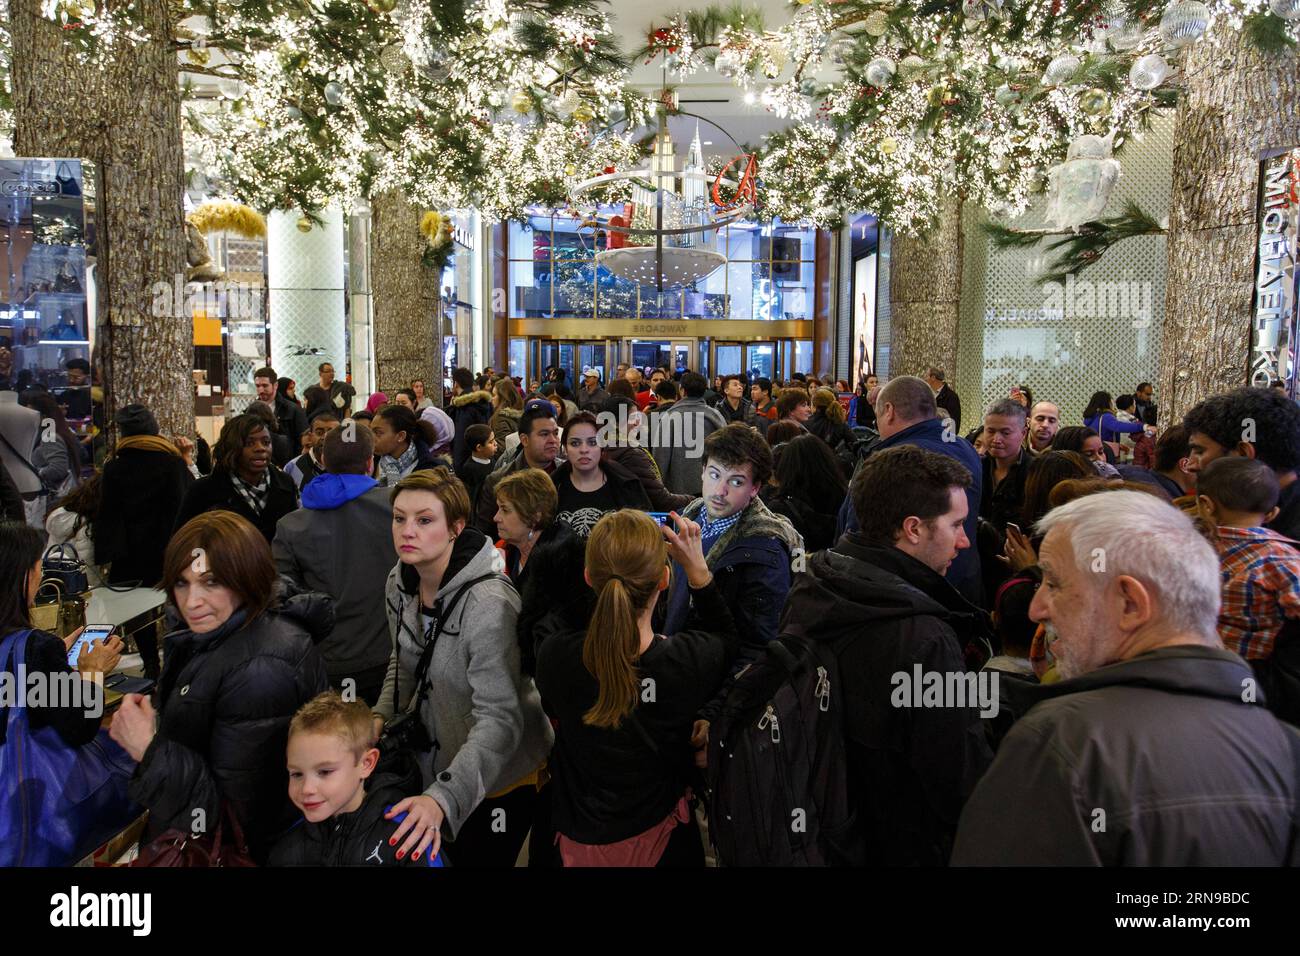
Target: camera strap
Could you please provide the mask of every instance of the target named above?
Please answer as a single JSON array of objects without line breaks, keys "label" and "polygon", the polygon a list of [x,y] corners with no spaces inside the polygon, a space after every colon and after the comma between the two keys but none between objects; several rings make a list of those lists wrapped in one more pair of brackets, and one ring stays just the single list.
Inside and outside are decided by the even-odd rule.
[{"label": "camera strap", "polygon": [[430,672],[431,660],[436,643],[453,611],[461,599],[476,584],[497,577],[498,572],[490,572],[470,580],[452,594],[449,601],[445,598],[441,598],[435,603],[433,623],[425,630],[425,643],[416,668],[417,688],[410,712],[418,714],[427,698],[432,683]]}]

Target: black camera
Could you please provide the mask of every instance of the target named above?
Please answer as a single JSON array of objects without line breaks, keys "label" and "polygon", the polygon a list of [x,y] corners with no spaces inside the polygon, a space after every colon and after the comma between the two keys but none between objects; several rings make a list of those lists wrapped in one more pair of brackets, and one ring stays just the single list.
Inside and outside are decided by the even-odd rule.
[{"label": "black camera", "polygon": [[408,712],[395,717],[386,724],[377,744],[382,759],[404,751],[419,754],[425,753],[433,749],[433,742],[423,721],[418,712]]}]

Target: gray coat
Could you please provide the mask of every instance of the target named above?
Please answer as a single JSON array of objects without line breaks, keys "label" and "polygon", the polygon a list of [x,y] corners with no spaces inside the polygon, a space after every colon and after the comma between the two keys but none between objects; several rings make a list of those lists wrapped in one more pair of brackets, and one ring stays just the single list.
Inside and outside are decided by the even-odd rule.
[{"label": "gray coat", "polygon": [[387,663],[391,658],[392,645],[384,610],[384,587],[395,556],[392,534],[391,489],[375,487],[345,500],[340,488],[343,479],[365,481],[359,476],[343,476],[326,474],[318,475],[303,494],[303,506],[278,520],[272,550],[277,570],[308,590],[332,596],[336,615],[334,630],[318,645],[332,682]]},{"label": "gray coat", "polygon": [[[484,798],[535,772],[549,754],[554,736],[531,678],[522,675],[516,629],[520,598],[504,573],[504,559],[489,539],[468,527],[458,538],[437,601],[449,605],[451,596],[473,579],[494,571],[497,576],[474,585],[454,606],[435,645],[428,671],[432,681],[423,713],[425,726],[437,746],[422,767],[427,785],[425,792],[443,807],[452,838]],[[417,667],[425,636],[415,571],[399,563],[389,574],[386,590],[388,622],[394,641],[392,660],[375,712],[388,718],[413,706]]]},{"label": "gray coat", "polygon": [[702,493],[703,440],[714,431],[725,427],[726,422],[721,413],[705,404],[704,399],[687,397],[674,402],[668,409],[653,416],[651,438],[653,455],[666,488],[673,494],[688,494],[698,498]]},{"label": "gray coat", "polygon": [[1194,866],[1275,866],[1300,864],[1296,816],[1300,784],[1300,747],[1295,746],[1297,730],[1280,722],[1259,702],[1242,702],[1248,688],[1256,686],[1249,664],[1221,648],[1187,645],[1161,649],[1055,684],[1021,688],[1032,705],[1006,736],[991,767],[974,790],[962,813],[952,859],[953,865]]}]

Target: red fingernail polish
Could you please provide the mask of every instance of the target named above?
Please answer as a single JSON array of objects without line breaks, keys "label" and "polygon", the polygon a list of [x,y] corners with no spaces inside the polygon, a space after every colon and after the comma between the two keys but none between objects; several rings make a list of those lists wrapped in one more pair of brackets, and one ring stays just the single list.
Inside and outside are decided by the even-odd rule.
[{"label": "red fingernail polish", "polygon": [[397,851],[399,852],[395,855],[398,860],[403,859],[404,855],[404,851]]},{"label": "red fingernail polish", "polygon": [[396,840],[397,839],[393,838],[389,840],[390,846],[391,846],[396,844]]}]

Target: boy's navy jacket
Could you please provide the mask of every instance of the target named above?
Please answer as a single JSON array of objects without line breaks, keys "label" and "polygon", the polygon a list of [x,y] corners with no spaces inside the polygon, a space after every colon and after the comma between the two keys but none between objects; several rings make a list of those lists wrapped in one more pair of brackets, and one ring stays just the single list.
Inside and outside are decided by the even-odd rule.
[{"label": "boy's navy jacket", "polygon": [[391,775],[377,775],[371,779],[361,808],[351,813],[341,813],[317,824],[301,819],[274,845],[267,866],[443,866],[441,855],[431,861],[425,853],[417,862],[408,857],[398,861],[396,855],[402,844],[390,845],[389,841],[404,818],[404,813],[392,819],[385,819],[385,812],[408,795],[395,786],[398,777]]}]

